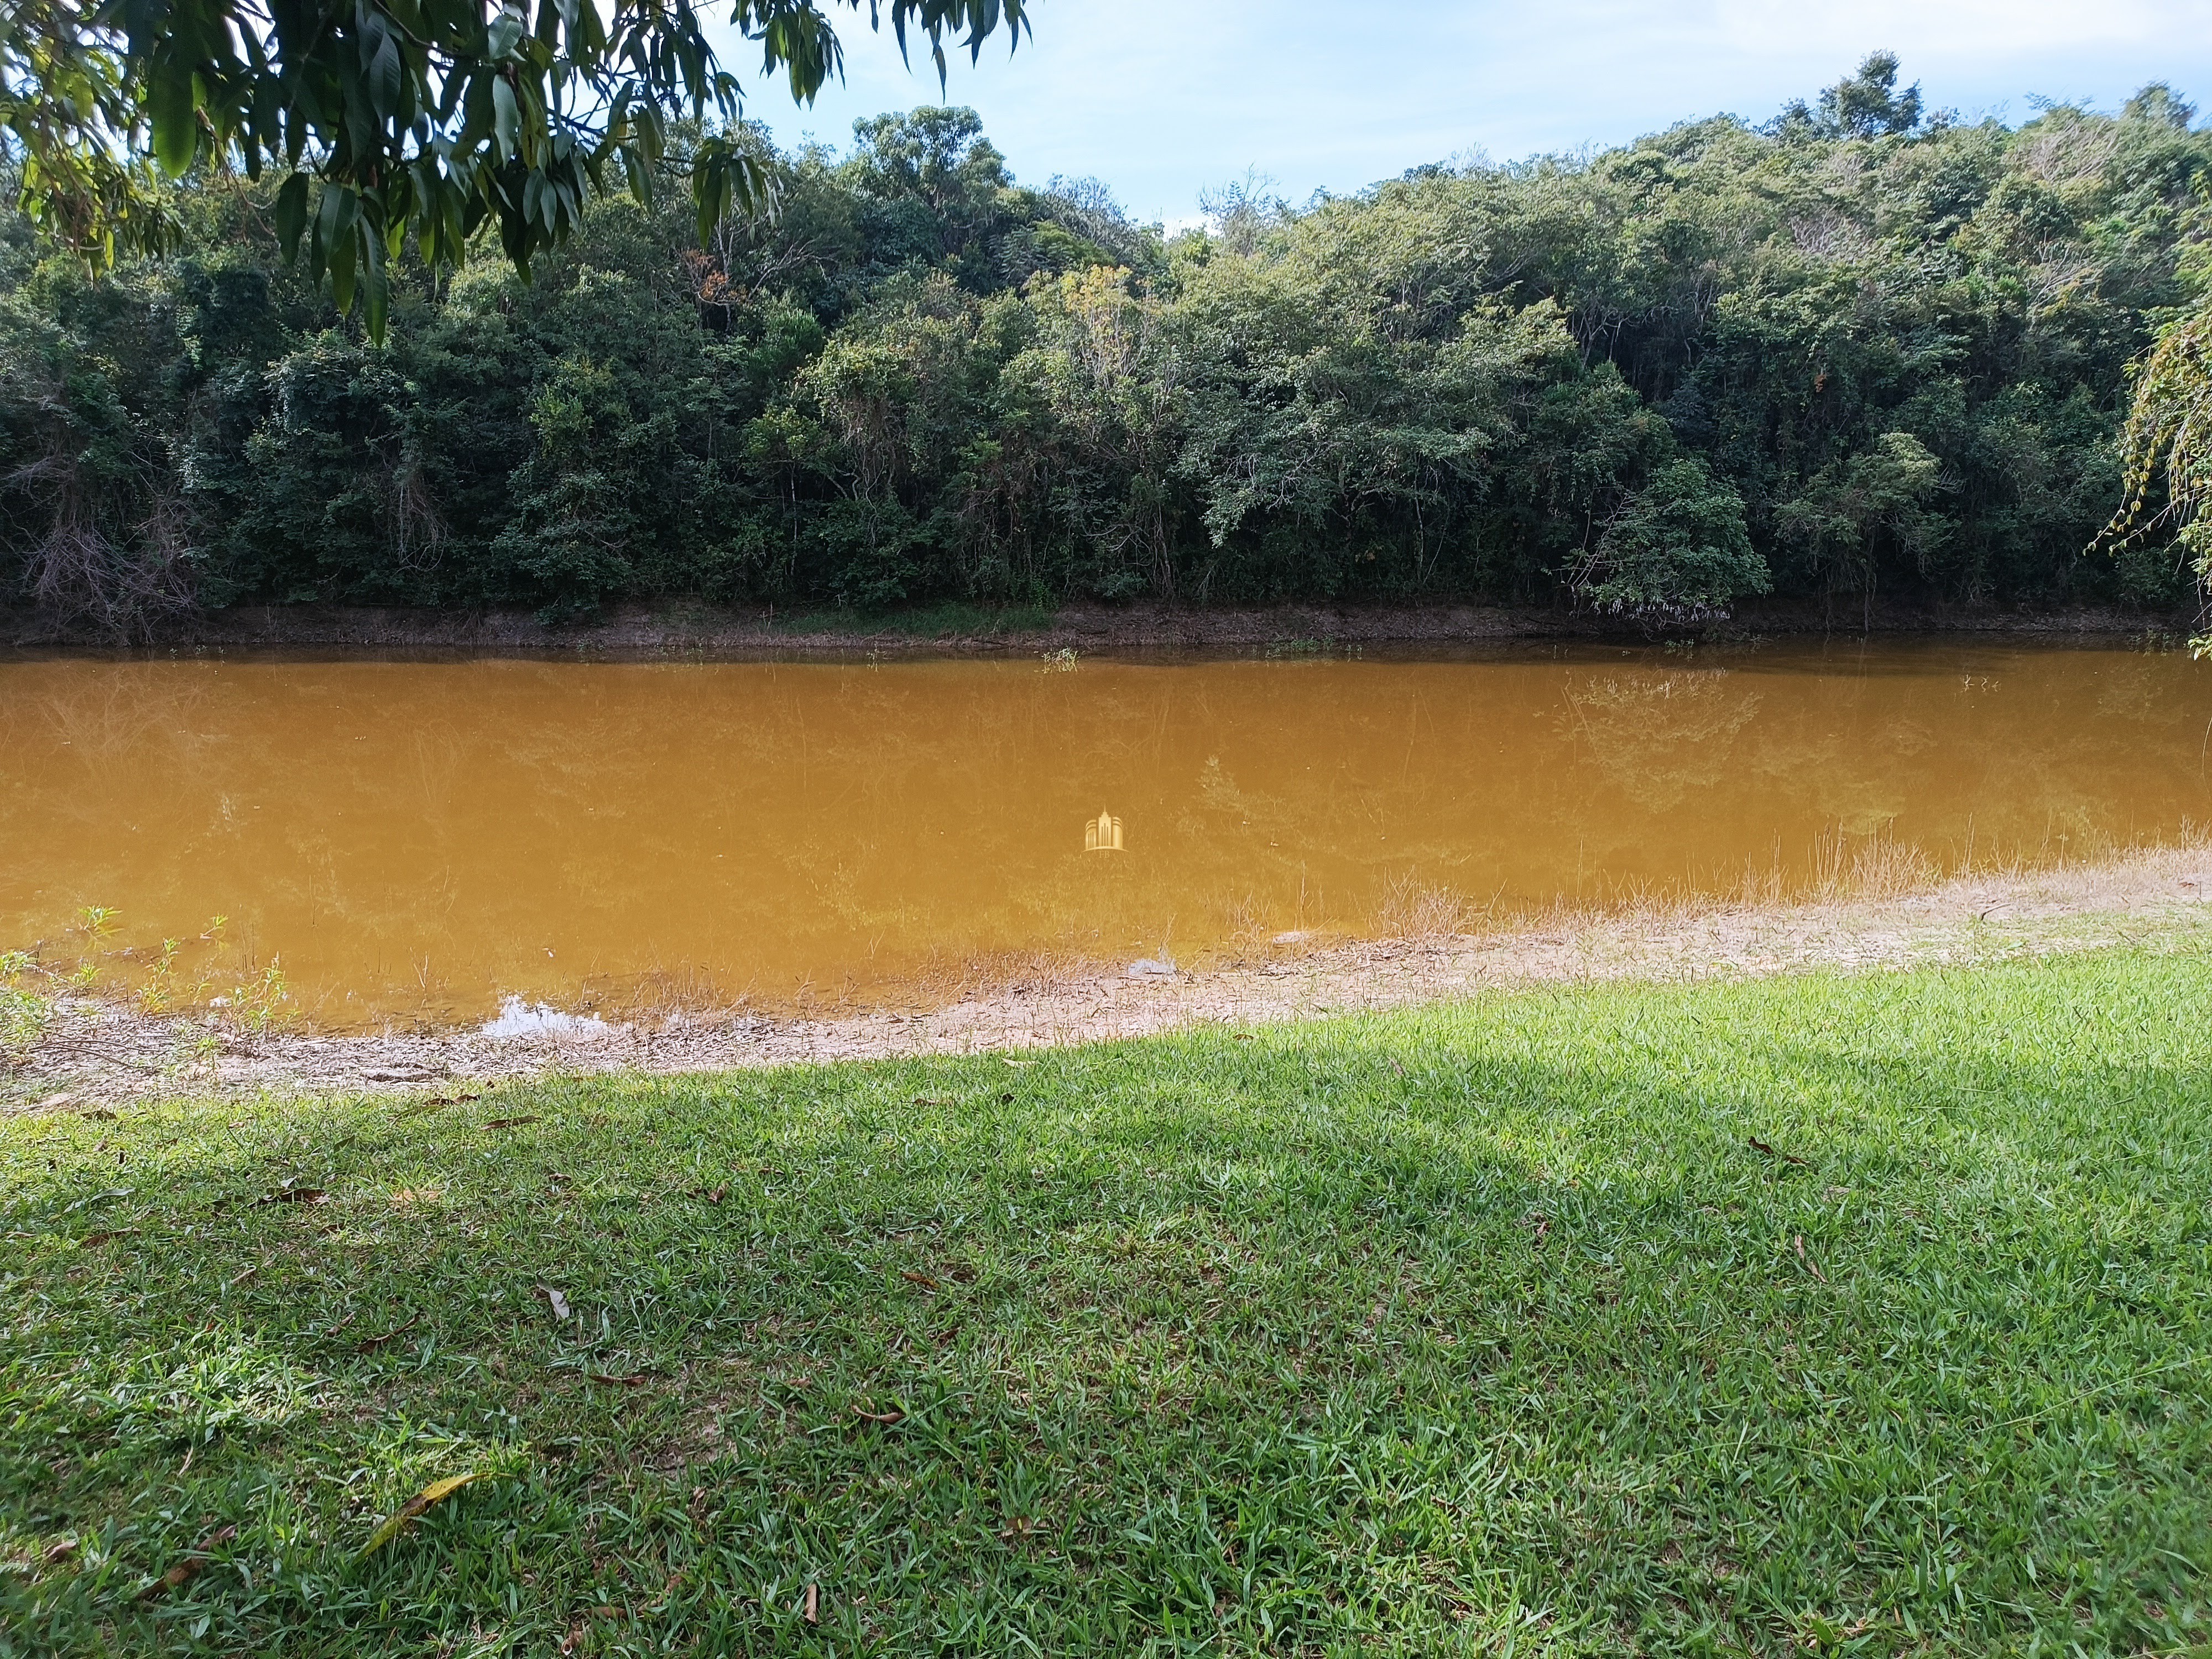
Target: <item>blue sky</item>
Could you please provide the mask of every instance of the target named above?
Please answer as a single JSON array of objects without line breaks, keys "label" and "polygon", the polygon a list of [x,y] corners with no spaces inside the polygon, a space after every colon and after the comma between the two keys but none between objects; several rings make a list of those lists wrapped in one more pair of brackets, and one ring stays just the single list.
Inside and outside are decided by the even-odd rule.
[{"label": "blue sky", "polygon": [[[2162,79],[2212,113],[2212,0],[1858,0],[1858,3],[1626,0],[1398,0],[1365,5],[1286,0],[1032,0],[1035,34],[1009,59],[1002,44],[987,48],[980,67],[956,61],[945,100],[975,106],[1020,180],[1041,184],[1055,173],[1102,178],[1138,217],[1181,222],[1195,216],[1200,191],[1258,172],[1294,201],[1318,188],[1346,192],[1420,163],[1480,152],[1498,161],[1626,140],[1719,110],[1762,120],[1790,97],[1811,96],[1876,47],[1894,50],[1932,106],[2021,121],[2042,97],[2113,109],[2143,82]],[[909,74],[891,41],[839,6],[848,75],[808,108],[796,108],[782,86],[755,82],[747,110],[788,144],[807,135],[844,148],[855,117],[940,100],[927,60]],[[756,63],[742,45],[729,52],[731,67],[751,71]]]}]

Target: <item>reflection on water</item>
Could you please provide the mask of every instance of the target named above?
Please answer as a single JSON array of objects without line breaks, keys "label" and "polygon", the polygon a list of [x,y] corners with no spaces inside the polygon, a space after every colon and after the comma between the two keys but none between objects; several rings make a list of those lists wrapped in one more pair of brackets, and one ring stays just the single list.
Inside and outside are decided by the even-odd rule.
[{"label": "reflection on water", "polygon": [[232,939],[282,963],[310,1012],[326,1023],[490,1017],[509,996],[565,1010],[884,994],[1023,952],[1190,963],[1224,946],[1346,932],[1443,933],[1480,915],[1650,891],[1802,890],[1875,848],[1918,862],[2057,859],[2169,836],[2207,818],[2212,672],[2179,654],[1922,642],[1676,653],[1583,648],[1454,659],[1067,663],[621,664],[538,661],[0,660],[0,944],[61,939],[79,906],[115,906],[120,940],[149,950],[227,914]]},{"label": "reflection on water", "polygon": [[481,1035],[496,1038],[554,1036],[603,1035],[611,1030],[607,1024],[595,1016],[571,1014],[541,1002],[526,1004],[521,997],[510,995],[505,999],[496,1017],[482,1024]]}]

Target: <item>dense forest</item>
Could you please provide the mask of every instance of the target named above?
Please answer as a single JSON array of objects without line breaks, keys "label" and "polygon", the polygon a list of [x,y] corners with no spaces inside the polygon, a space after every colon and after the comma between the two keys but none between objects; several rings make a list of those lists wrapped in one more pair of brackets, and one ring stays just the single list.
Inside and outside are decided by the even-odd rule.
[{"label": "dense forest", "polygon": [[0,230],[0,589],[80,623],[131,632],[170,611],[254,602],[532,607],[550,623],[656,596],[867,608],[927,600],[1486,599],[1681,623],[1760,595],[2027,604],[2185,605],[2192,574],[2160,537],[2084,555],[2118,501],[2130,363],[2200,290],[2211,136],[2164,87],[2148,88],[2116,116],[2052,106],[2018,128],[1931,116],[1880,54],[1848,80],[1759,125],[1723,116],[1591,155],[1422,167],[1355,196],[1291,206],[1248,186],[1210,200],[1204,226],[1172,234],[1131,221],[1096,182],[1020,185],[967,110],[928,107],[859,124],[852,149],[777,155],[742,129],[781,189],[775,216],[732,216],[702,248],[680,189],[597,199],[571,240],[519,280],[495,241],[449,276],[399,272],[381,345],[280,254],[268,190],[229,175],[193,176],[175,191],[184,247],[94,277],[11,219]]}]

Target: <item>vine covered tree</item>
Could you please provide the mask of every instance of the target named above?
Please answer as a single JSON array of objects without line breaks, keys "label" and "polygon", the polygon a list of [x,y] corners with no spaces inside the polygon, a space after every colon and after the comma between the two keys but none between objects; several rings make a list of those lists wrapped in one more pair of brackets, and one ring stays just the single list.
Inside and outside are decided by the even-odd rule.
[{"label": "vine covered tree", "polygon": [[[2134,370],[2133,398],[2121,435],[2122,502],[2092,545],[2114,554],[2168,532],[2194,568],[2201,596],[2212,596],[2212,523],[2202,513],[2212,495],[2212,301],[2203,300],[2168,320]],[[2127,106],[2127,115],[2186,133],[2195,111],[2161,84],[2148,88]],[[2200,167],[2191,179],[2200,209],[2212,199],[2212,175]],[[2193,641],[2200,654],[2212,653],[2212,635]],[[2191,258],[2188,273],[2203,283],[2202,262]]]},{"label": "vine covered tree", "polygon": [[[2099,545],[2113,549],[2171,526],[2176,542],[2191,561],[2202,589],[2212,588],[2212,521],[2202,510],[2212,497],[2212,310],[2199,310],[2170,325],[2139,367],[2131,410],[2122,434],[2124,500],[2100,538]],[[2212,636],[2194,641],[2200,654],[2212,653]]]}]

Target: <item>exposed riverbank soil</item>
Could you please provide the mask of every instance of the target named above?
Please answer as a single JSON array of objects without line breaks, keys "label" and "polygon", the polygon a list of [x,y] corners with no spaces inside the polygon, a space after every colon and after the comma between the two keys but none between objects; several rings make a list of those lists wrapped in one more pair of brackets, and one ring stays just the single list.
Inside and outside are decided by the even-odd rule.
[{"label": "exposed riverbank soil", "polygon": [[475,1031],[333,1037],[301,1034],[245,1036],[86,1001],[69,1006],[33,1052],[28,1069],[0,1078],[0,1111],[83,1110],[165,1096],[294,1091],[416,1091],[436,1096],[473,1083],[556,1073],[702,1070],[817,1060],[1021,1050],[1152,1034],[1207,1023],[1232,1029],[1549,984],[1631,980],[1682,981],[1821,970],[1877,971],[1923,964],[1967,965],[2126,944],[2185,951],[2212,944],[2212,847],[2154,850],[2094,866],[1961,879],[1899,896],[1814,903],[1710,906],[1601,915],[1577,914],[1498,931],[1337,945],[1298,954],[1274,951],[1204,972],[1158,975],[1120,968],[1043,973],[918,1014],[859,1009],[806,1018],[769,1018],[744,1012],[536,1030],[500,1038]]},{"label": "exposed riverbank soil", "polygon": [[[526,611],[444,611],[309,605],[241,607],[173,619],[160,626],[150,643],[162,649],[278,650],[456,650],[489,653],[681,654],[826,656],[1161,650],[1321,649],[1391,645],[1478,644],[1542,639],[1644,641],[1648,632],[1613,617],[1560,609],[1459,605],[1291,605],[1260,607],[1071,605],[1049,612],[956,607],[875,618],[676,604],[615,608],[593,622],[549,629]],[[2194,619],[2185,615],[2087,609],[2041,610],[1881,603],[1778,602],[1750,607],[1704,631],[1717,637],[1950,632],[2052,637],[2190,632]],[[0,612],[0,644],[20,648],[101,646],[113,641],[24,612]]]}]

